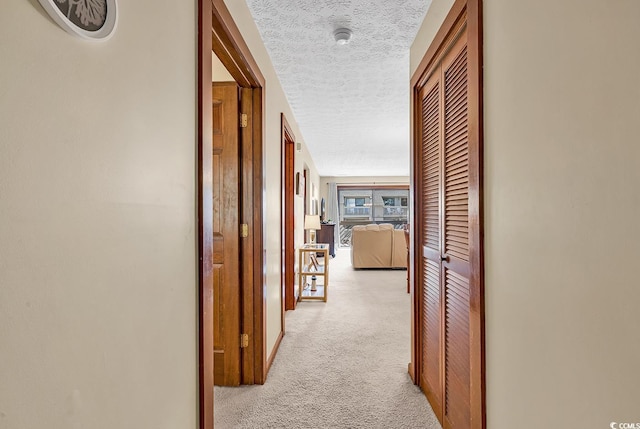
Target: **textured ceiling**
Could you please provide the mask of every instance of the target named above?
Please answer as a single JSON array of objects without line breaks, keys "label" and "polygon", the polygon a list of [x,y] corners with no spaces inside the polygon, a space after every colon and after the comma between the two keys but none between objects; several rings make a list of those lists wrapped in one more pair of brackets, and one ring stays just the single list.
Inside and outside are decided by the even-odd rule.
[{"label": "textured ceiling", "polygon": [[[307,145],[321,176],[385,176],[409,174],[409,48],[430,4],[431,0],[298,0],[294,1],[272,0],[246,0],[271,58],[303,136],[296,136]],[[354,34],[347,45],[336,45],[332,31],[342,27],[350,28]]]}]

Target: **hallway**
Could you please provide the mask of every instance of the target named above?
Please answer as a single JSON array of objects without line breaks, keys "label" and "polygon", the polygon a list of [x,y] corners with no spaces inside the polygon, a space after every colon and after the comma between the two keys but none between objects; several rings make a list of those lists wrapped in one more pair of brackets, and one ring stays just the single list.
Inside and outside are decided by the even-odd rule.
[{"label": "hallway", "polygon": [[299,303],[296,310],[286,313],[286,333],[264,386],[247,386],[236,388],[215,387],[215,427],[223,429],[246,428],[441,428],[423,394],[411,381],[407,372],[407,365],[410,359],[410,298],[406,291],[406,270],[352,270],[349,249],[340,248],[330,263],[330,279],[327,303],[315,302]]}]

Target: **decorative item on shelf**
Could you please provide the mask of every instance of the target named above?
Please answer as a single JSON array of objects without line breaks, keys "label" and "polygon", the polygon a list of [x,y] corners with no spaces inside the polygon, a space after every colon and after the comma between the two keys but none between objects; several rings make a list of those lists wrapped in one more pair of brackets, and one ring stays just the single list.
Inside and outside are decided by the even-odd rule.
[{"label": "decorative item on shelf", "polygon": [[319,271],[319,266],[316,255],[312,253],[311,255],[310,253],[310,262],[316,272]]},{"label": "decorative item on shelf", "polygon": [[315,244],[316,240],[316,230],[321,229],[321,227],[319,215],[305,215],[304,229],[310,231],[310,242]]},{"label": "decorative item on shelf", "polygon": [[[309,255],[312,268],[313,266],[313,271],[318,272],[320,268],[319,267],[319,263],[318,263],[316,254],[312,253]],[[311,278],[311,286],[310,290],[313,292],[317,291],[317,278],[315,274],[313,274]]]}]

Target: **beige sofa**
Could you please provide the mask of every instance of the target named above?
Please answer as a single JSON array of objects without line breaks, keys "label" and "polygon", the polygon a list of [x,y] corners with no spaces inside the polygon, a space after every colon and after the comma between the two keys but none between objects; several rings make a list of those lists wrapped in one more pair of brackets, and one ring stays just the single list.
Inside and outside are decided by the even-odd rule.
[{"label": "beige sofa", "polygon": [[354,268],[406,268],[407,264],[407,248],[403,230],[395,230],[391,224],[372,224],[368,225],[361,225],[352,227],[351,248],[351,260]]}]

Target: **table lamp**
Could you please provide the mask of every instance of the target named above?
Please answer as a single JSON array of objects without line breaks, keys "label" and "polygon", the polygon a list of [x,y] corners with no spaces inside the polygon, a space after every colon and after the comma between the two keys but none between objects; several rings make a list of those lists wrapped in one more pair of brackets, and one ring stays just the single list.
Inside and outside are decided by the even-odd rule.
[{"label": "table lamp", "polygon": [[310,231],[310,242],[315,244],[316,240],[316,230],[321,229],[321,227],[319,215],[305,215],[304,229]]}]

